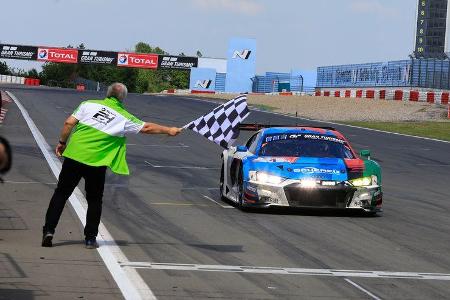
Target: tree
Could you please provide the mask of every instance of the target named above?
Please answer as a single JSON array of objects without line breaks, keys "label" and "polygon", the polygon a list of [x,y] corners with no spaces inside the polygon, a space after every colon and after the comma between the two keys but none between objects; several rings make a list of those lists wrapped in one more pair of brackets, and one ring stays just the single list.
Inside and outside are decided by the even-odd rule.
[{"label": "tree", "polygon": [[32,69],[26,72],[24,77],[37,78],[39,78],[39,74],[35,68]]},{"label": "tree", "polygon": [[55,86],[67,88],[75,87],[73,81],[76,77],[76,70],[77,66],[73,64],[63,64],[48,62],[46,62],[43,66],[41,71],[39,75],[44,85]]},{"label": "tree", "polygon": [[1,62],[0,60],[0,74],[3,75],[10,75],[11,73],[9,68],[7,64],[5,63],[7,62]]},{"label": "tree", "polygon": [[[188,87],[189,77],[189,72],[182,70],[145,70],[141,69],[137,71],[136,84],[136,91],[141,93],[146,92],[161,92],[161,91],[173,88],[174,89],[184,89]],[[148,44],[140,42],[136,46],[135,51],[139,53],[144,53],[169,54],[159,47],[154,48]]]}]

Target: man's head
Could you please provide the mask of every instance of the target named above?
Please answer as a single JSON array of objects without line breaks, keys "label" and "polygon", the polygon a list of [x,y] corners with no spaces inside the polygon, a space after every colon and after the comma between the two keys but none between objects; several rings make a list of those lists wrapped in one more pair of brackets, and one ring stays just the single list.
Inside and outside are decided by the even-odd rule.
[{"label": "man's head", "polygon": [[121,101],[123,101],[127,96],[127,92],[128,94],[127,88],[124,84],[120,83],[112,83],[108,88],[106,97],[113,97]]}]

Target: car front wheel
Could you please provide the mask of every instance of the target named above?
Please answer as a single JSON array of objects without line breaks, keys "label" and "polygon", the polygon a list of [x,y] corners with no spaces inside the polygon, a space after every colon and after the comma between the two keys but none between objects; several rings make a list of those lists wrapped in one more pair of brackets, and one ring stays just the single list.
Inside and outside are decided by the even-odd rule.
[{"label": "car front wheel", "polygon": [[225,195],[224,194],[225,190],[224,183],[224,162],[222,161],[221,171],[220,176],[220,188],[219,186],[220,192],[220,196],[222,201],[225,201],[226,199]]},{"label": "car front wheel", "polygon": [[247,211],[247,207],[244,206],[243,197],[244,197],[243,178],[243,174],[242,165],[239,169],[237,181],[238,189],[238,205],[239,209],[243,211]]}]

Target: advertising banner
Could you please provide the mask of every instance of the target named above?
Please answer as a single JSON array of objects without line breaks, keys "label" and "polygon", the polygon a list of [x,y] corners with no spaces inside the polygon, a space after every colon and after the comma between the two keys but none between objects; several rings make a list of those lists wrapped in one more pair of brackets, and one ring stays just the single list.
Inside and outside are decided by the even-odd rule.
[{"label": "advertising banner", "polygon": [[78,51],[77,49],[73,49],[53,48],[39,47],[38,50],[37,61],[51,62],[68,63],[72,63],[76,64],[78,61]]},{"label": "advertising banner", "polygon": [[188,70],[190,69],[198,66],[198,58],[196,57],[173,56],[167,55],[159,55],[159,61],[158,68],[161,69],[183,69]]},{"label": "advertising banner", "polygon": [[93,64],[112,65],[117,65],[117,61],[118,53],[116,52],[104,51],[90,50],[79,50],[78,53],[78,62],[82,64]]},{"label": "advertising banner", "polygon": [[234,38],[230,41],[227,58],[227,69],[226,84],[225,88],[226,92],[240,93],[252,91],[252,79],[255,75],[256,71],[256,40],[252,39]]},{"label": "advertising banner", "polygon": [[119,52],[117,56],[117,66],[122,67],[140,68],[153,69],[158,69],[158,54],[143,54],[129,53]]},{"label": "advertising banner", "polygon": [[33,60],[36,60],[38,51],[38,47],[26,46],[16,45],[4,44],[0,44],[0,58],[11,59]]},{"label": "advertising banner", "polygon": [[196,91],[206,91],[211,92],[215,91],[215,87],[216,71],[215,69],[205,68],[193,68],[191,69],[190,78],[190,89]]}]

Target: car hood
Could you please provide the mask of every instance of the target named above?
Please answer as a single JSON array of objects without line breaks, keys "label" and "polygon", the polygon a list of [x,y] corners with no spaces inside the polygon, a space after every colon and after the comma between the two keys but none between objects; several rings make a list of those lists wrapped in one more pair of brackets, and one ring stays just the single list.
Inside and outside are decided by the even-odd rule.
[{"label": "car hood", "polygon": [[348,179],[346,164],[343,159],[335,158],[322,158],[300,157],[260,157],[250,160],[249,170],[260,171],[290,179],[298,179],[315,178],[321,180],[327,180],[344,181]]}]

